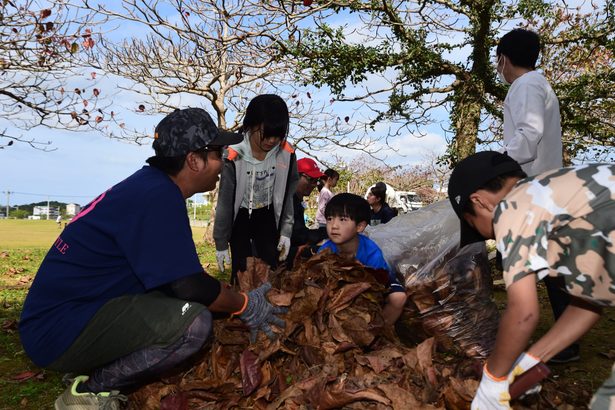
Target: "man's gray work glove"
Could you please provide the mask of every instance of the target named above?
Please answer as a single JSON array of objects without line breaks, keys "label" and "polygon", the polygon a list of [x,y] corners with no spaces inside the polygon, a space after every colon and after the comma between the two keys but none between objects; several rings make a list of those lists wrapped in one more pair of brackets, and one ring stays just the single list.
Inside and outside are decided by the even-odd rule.
[{"label": "man's gray work glove", "polygon": [[288,309],[284,307],[273,306],[266,298],[266,294],[271,288],[271,284],[268,281],[259,287],[251,291],[247,295],[247,305],[245,309],[238,317],[250,328],[250,342],[253,343],[256,341],[257,334],[259,330],[264,332],[271,341],[275,338],[275,334],[270,327],[270,323],[282,328],[285,327],[285,321],[274,315],[286,313]]}]

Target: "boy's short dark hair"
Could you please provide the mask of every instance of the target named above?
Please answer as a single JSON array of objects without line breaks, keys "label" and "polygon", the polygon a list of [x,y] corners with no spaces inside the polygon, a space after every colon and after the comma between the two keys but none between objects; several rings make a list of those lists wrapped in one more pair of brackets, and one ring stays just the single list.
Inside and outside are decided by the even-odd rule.
[{"label": "boy's short dark hair", "polygon": [[262,139],[273,137],[282,137],[282,140],[286,140],[289,128],[289,113],[287,105],[283,99],[279,96],[274,94],[262,94],[253,98],[248,105],[243,122],[242,129],[243,133],[254,127],[263,126],[263,132],[261,136]]},{"label": "boy's short dark hair", "polygon": [[371,215],[370,214],[370,207],[367,201],[363,198],[357,195],[349,193],[341,193],[332,197],[331,199],[327,204],[325,210],[325,218],[334,217],[340,217],[344,216],[349,218],[357,223],[364,222],[369,223]]},{"label": "boy's short dark hair", "polygon": [[535,69],[536,64],[540,50],[540,38],[537,33],[525,29],[517,28],[504,35],[500,40],[496,50],[496,56],[504,55],[516,66],[531,69]]}]

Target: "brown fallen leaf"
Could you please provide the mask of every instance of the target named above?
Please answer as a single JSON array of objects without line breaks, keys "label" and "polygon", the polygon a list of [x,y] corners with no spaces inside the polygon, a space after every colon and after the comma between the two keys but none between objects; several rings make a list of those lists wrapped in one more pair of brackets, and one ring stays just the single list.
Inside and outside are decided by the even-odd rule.
[{"label": "brown fallen leaf", "polygon": [[248,396],[258,388],[262,380],[262,374],[260,370],[260,364],[258,361],[258,356],[254,353],[247,349],[242,352],[240,359],[243,392],[244,396]]}]

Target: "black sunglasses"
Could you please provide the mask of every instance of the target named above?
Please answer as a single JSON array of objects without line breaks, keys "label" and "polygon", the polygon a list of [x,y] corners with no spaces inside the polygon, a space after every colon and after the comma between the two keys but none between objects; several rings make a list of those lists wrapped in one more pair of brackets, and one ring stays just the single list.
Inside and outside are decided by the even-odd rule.
[{"label": "black sunglasses", "polygon": [[318,182],[319,178],[314,178],[302,173],[301,175],[306,178],[307,181],[312,184],[316,184]]}]

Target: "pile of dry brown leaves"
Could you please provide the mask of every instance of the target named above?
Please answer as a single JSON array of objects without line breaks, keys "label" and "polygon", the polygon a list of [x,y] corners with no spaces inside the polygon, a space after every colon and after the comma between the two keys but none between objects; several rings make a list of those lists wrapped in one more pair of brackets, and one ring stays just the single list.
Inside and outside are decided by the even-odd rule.
[{"label": "pile of dry brown leaves", "polygon": [[279,338],[272,342],[262,334],[256,344],[249,345],[247,330],[239,320],[216,320],[213,339],[190,369],[141,388],[130,395],[130,407],[136,409],[217,409],[240,408],[269,409],[467,409],[477,388],[480,362],[455,355],[437,353],[435,339],[429,338],[412,348],[402,344],[391,329],[385,328],[381,313],[384,288],[376,279],[384,273],[368,269],[359,264],[322,252],[291,272],[282,270],[270,275],[267,265],[252,261],[247,271],[240,276],[240,287],[247,291],[269,279],[275,287],[267,296],[273,304],[290,307],[285,317],[286,329],[279,329]]}]

